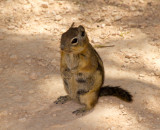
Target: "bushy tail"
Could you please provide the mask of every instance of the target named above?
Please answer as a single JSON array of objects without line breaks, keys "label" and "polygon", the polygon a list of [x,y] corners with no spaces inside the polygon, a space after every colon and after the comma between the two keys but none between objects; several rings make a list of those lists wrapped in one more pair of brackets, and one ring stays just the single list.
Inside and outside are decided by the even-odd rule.
[{"label": "bushy tail", "polygon": [[123,100],[128,102],[132,102],[132,95],[127,91],[123,89],[118,86],[114,87],[108,86],[104,86],[106,87],[102,87],[100,90],[100,92],[99,96],[115,96]]}]

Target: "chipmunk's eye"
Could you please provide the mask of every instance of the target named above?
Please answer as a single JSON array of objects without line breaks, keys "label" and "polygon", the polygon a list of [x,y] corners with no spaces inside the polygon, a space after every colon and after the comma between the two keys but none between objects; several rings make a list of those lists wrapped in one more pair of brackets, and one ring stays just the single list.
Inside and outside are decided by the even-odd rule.
[{"label": "chipmunk's eye", "polygon": [[73,44],[77,44],[78,40],[77,38],[74,38],[71,43]]},{"label": "chipmunk's eye", "polygon": [[82,37],[86,36],[85,35],[85,31],[82,31],[81,34]]}]

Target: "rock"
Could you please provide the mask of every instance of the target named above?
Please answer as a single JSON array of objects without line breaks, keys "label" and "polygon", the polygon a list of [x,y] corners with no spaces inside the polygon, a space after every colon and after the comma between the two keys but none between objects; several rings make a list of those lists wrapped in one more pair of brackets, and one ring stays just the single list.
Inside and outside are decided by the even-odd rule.
[{"label": "rock", "polygon": [[100,22],[104,21],[105,19],[101,17],[97,16],[99,17],[92,18],[92,20],[99,23]]},{"label": "rock", "polygon": [[155,76],[160,76],[160,71],[158,70],[157,69],[154,73]]},{"label": "rock", "polygon": [[35,73],[31,73],[29,77],[31,78],[29,79],[36,80],[37,78],[37,74]]},{"label": "rock", "polygon": [[42,6],[40,7],[44,8],[48,8],[48,4],[44,3],[40,5]]},{"label": "rock", "polygon": [[105,26],[105,24],[102,24],[101,27],[104,28]]},{"label": "rock", "polygon": [[10,30],[12,30],[16,27],[14,26],[8,26],[9,31]]},{"label": "rock", "polygon": [[143,74],[139,74],[139,77],[145,77],[145,75]]},{"label": "rock", "polygon": [[123,29],[123,27],[119,27],[119,30],[122,31]]},{"label": "rock", "polygon": [[52,11],[52,13],[55,17],[57,13],[54,11]]},{"label": "rock", "polygon": [[133,6],[131,6],[130,9],[131,11],[135,11],[137,9]]},{"label": "rock", "polygon": [[0,113],[0,117],[7,116],[8,114],[8,112],[7,111],[3,111],[1,112]]},{"label": "rock", "polygon": [[124,110],[122,113],[123,115],[127,115],[127,114]]},{"label": "rock", "polygon": [[136,63],[136,61],[132,60],[130,60],[130,63]]},{"label": "rock", "polygon": [[36,19],[35,17],[35,21],[40,21],[40,18],[38,16]]},{"label": "rock", "polygon": [[12,60],[17,60],[18,59],[17,55],[11,55],[10,58]]},{"label": "rock", "polygon": [[8,113],[8,115],[12,115],[12,113]]},{"label": "rock", "polygon": [[131,55],[125,55],[125,58],[130,59],[131,57]]},{"label": "rock", "polygon": [[133,15],[135,16],[139,16],[142,15],[139,11],[135,11]]},{"label": "rock", "polygon": [[63,18],[59,15],[55,16],[55,21],[59,21]]},{"label": "rock", "polygon": [[[128,63],[129,63],[129,60],[126,60],[123,62]],[[123,65],[123,67],[124,67],[124,66]]]},{"label": "rock", "polygon": [[96,38],[94,38],[90,41],[94,43],[99,43],[100,39]]},{"label": "rock", "polygon": [[51,115],[54,117],[55,117],[58,115],[56,114]]},{"label": "rock", "polygon": [[29,58],[30,56],[31,55],[26,55],[26,58]]},{"label": "rock", "polygon": [[147,4],[148,6],[152,6],[152,2],[148,2]]},{"label": "rock", "polygon": [[129,25],[129,26],[133,28],[137,27],[138,25],[135,23],[131,22],[127,24]]},{"label": "rock", "polygon": [[122,109],[124,108],[124,105],[122,104],[120,104],[119,108]]},{"label": "rock", "polygon": [[144,3],[144,0],[139,0],[140,3]]},{"label": "rock", "polygon": [[121,20],[122,18],[123,17],[118,15],[114,17],[114,20],[117,21]]},{"label": "rock", "polygon": [[112,20],[110,19],[106,19],[106,26],[111,26]]}]

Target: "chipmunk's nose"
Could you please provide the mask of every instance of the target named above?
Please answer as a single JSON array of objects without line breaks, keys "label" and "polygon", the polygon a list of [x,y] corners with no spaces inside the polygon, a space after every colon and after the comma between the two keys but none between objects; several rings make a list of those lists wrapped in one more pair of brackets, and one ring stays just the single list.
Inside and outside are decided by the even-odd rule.
[{"label": "chipmunk's nose", "polygon": [[63,49],[64,51],[64,47],[65,47],[62,43],[60,47],[62,51]]}]

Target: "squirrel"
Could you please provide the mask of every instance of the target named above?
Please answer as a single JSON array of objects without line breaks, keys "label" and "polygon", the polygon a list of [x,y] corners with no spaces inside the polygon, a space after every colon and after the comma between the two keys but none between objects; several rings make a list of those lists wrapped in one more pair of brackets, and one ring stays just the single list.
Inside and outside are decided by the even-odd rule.
[{"label": "squirrel", "polygon": [[68,95],[64,96],[60,96],[54,103],[59,104],[63,104],[70,100],[74,100],[81,104],[85,105],[85,107],[81,108],[72,112],[77,115],[82,114],[87,111],[92,109],[95,105],[97,102],[99,97],[102,96],[115,96],[127,102],[132,102],[132,95],[127,91],[123,89],[118,86],[114,87],[108,86],[102,87],[104,82],[104,68],[103,63],[100,57],[96,51],[90,43],[86,32],[84,27],[81,25],[77,26],[79,27],[74,27],[73,28],[74,24],[73,22],[71,26],[65,33],[62,34],[61,39],[61,43],[60,47],[61,51],[61,55],[60,66],[61,76],[63,80],[65,90]]}]

